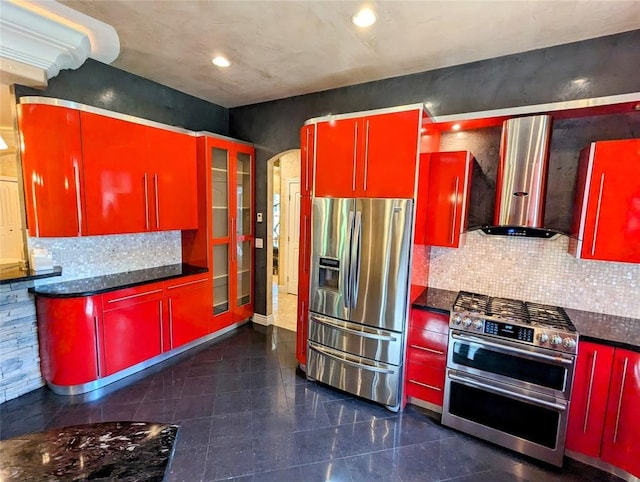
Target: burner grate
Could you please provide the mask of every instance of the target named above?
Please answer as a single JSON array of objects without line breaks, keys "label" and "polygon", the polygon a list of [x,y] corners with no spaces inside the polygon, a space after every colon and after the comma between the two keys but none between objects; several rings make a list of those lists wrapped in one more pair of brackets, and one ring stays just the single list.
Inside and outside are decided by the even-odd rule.
[{"label": "burner grate", "polygon": [[502,298],[490,298],[488,313],[489,315],[508,319],[525,323],[529,323],[526,307],[523,301]]},{"label": "burner grate", "polygon": [[576,330],[569,318],[563,309],[559,307],[530,302],[527,302],[526,305],[529,315],[530,320],[538,324],[547,325],[554,328],[575,332]]},{"label": "burner grate", "polygon": [[489,297],[486,295],[477,294],[463,291],[460,291],[454,304],[454,310],[475,312],[478,313],[485,313],[487,308]]}]

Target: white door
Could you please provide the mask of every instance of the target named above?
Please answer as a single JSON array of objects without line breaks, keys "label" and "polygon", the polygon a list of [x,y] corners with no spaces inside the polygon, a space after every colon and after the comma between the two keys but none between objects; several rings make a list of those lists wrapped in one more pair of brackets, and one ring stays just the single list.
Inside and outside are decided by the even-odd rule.
[{"label": "white door", "polygon": [[0,259],[6,262],[23,260],[22,233],[22,223],[20,211],[20,199],[18,189],[17,178],[0,177]]},{"label": "white door", "polygon": [[288,208],[287,233],[288,238],[287,249],[287,277],[286,288],[288,293],[297,295],[298,291],[298,265],[300,234],[300,181],[298,180],[287,182],[288,198],[289,204]]}]

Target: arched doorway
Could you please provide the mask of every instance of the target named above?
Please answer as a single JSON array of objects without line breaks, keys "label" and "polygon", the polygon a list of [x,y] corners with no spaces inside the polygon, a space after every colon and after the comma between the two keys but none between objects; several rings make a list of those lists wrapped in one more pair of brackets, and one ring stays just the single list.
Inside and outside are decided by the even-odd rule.
[{"label": "arched doorway", "polygon": [[267,161],[267,207],[266,211],[267,231],[265,246],[267,250],[267,264],[265,284],[266,288],[267,307],[266,324],[273,324],[295,332],[297,301],[297,255],[295,247],[299,238],[299,197],[300,175],[300,149],[291,149],[278,154]]}]

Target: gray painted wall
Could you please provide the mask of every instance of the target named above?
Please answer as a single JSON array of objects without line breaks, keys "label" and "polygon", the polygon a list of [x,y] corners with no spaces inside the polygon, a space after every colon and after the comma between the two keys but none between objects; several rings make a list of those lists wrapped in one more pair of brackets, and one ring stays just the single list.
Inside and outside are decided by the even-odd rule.
[{"label": "gray painted wall", "polygon": [[[299,147],[299,130],[306,119],[322,115],[366,110],[420,102],[429,102],[433,114],[442,115],[626,93],[640,91],[640,78],[637,74],[637,67],[640,63],[640,29],[621,34],[405,76],[357,85],[270,102],[230,109],[230,136],[250,140],[256,144],[256,211],[267,211],[267,160],[282,151]],[[266,315],[266,250],[256,250],[256,283],[255,290],[256,312]],[[562,190],[562,195],[551,194],[551,199],[560,197],[559,205],[564,205],[572,195],[575,165],[565,167],[560,188],[556,178],[548,189]],[[482,168],[487,171],[486,192],[491,192],[491,172],[495,183],[495,164],[498,156],[492,155]],[[266,223],[256,224],[256,237],[266,238]],[[478,222],[487,218],[492,206],[474,215]],[[575,158],[578,139],[563,157]],[[567,225],[566,213],[553,220],[559,226]],[[562,124],[561,130],[569,129],[570,124]],[[583,78],[583,82],[571,82]],[[622,120],[622,130],[626,121]]]},{"label": "gray painted wall", "polygon": [[184,93],[144,78],[91,59],[76,70],[64,70],[50,81],[48,86],[44,91],[22,86],[16,86],[16,95],[20,97],[26,95],[36,95],[64,99],[139,117],[196,131],[204,130],[228,136],[228,109]]}]

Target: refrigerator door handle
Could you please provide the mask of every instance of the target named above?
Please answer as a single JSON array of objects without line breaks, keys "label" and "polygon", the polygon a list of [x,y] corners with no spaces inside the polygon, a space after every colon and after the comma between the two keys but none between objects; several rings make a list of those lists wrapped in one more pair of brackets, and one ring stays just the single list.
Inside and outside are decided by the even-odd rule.
[{"label": "refrigerator door handle", "polygon": [[351,267],[351,282],[353,291],[351,297],[351,307],[355,308],[357,304],[360,277],[361,257],[361,238],[362,218],[361,211],[357,211],[355,218],[354,234],[352,242]]},{"label": "refrigerator door handle", "polygon": [[346,266],[345,281],[343,285],[343,294],[345,301],[345,305],[348,309],[351,307],[350,298],[352,289],[351,288],[351,272],[352,274],[351,265],[352,253],[351,249],[353,236],[354,226],[354,212],[349,210],[348,221],[348,235],[347,244],[349,251],[348,257],[349,261]]}]

